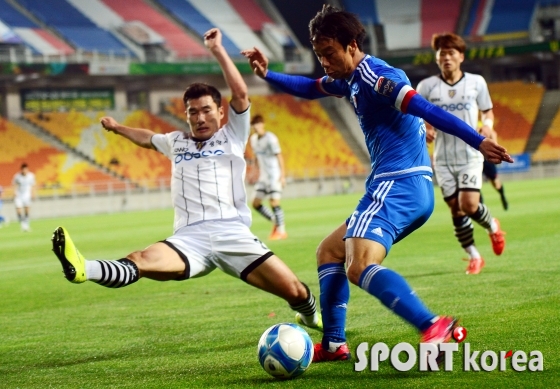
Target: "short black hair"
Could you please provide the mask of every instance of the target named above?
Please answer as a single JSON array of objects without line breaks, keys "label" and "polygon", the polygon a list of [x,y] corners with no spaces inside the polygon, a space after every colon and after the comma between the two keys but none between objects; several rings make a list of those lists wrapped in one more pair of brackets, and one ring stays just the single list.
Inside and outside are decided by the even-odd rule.
[{"label": "short black hair", "polygon": [[186,107],[189,99],[196,99],[205,96],[211,96],[213,100],[219,108],[222,104],[222,100],[221,95],[217,88],[208,84],[204,83],[194,83],[189,85],[185,91],[183,97],[183,101]]},{"label": "short black hair", "polygon": [[23,169],[28,167],[28,164],[24,162],[23,164],[22,162],[21,169]]},{"label": "short black hair", "polygon": [[258,114],[254,116],[253,117],[250,123],[252,125],[259,123],[264,123],[264,119],[262,115]]},{"label": "short black hair", "polygon": [[330,5],[325,4],[322,8],[309,23],[310,38],[311,42],[326,38],[337,40],[345,49],[354,39],[360,51],[363,51],[363,43],[367,34],[365,29],[356,14],[341,10]]}]

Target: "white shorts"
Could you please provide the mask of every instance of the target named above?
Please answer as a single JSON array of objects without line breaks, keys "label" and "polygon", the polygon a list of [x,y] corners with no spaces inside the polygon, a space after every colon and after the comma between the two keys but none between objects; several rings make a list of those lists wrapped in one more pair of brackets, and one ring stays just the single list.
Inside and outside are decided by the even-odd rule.
[{"label": "white shorts", "polygon": [[458,194],[458,191],[475,191],[479,192],[482,186],[482,178],[483,162],[477,162],[466,165],[456,166],[436,165],[434,169],[438,185],[440,186],[444,199],[447,200]]},{"label": "white shorts", "polygon": [[255,189],[254,198],[262,199],[267,196],[270,196],[271,199],[275,199],[277,200],[281,198],[282,192],[282,185],[280,181],[276,181],[272,182],[268,181],[258,181],[255,185]]},{"label": "white shorts", "polygon": [[16,196],[14,199],[14,204],[16,208],[19,208],[30,207],[31,203],[31,197],[22,197]]},{"label": "white shorts", "polygon": [[248,274],[273,254],[266,245],[253,235],[248,227],[239,220],[217,221],[207,221],[202,223],[181,228],[172,236],[162,242],[176,251],[186,264],[186,270],[183,279],[201,277],[218,268],[228,274],[246,281]]}]

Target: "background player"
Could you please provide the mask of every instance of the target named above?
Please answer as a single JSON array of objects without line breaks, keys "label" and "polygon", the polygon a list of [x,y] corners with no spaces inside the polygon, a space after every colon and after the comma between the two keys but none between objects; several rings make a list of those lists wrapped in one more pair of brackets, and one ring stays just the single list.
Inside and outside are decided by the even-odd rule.
[{"label": "background player", "polygon": [[3,197],[3,188],[0,184],[0,228],[2,227],[5,222],[6,224],[6,220],[4,216],[2,216],[2,212],[3,202],[2,195]]},{"label": "background player", "polygon": [[15,193],[14,202],[18,219],[20,223],[22,231],[26,232],[30,231],[29,214],[30,208],[32,201],[35,196],[35,175],[31,172],[30,172],[27,164],[23,163],[19,172],[14,175],[12,183],[15,189]]},{"label": "background player", "polygon": [[159,151],[172,161],[172,196],[175,213],[174,235],[162,241],[158,242],[141,251],[136,251],[119,260],[85,260],[75,247],[65,229],[58,227],[53,236],[53,250],[62,264],[66,278],[71,282],[80,283],[90,280],[104,286],[116,288],[129,285],[143,277],[161,281],[186,279],[204,276],[217,268],[254,286],[285,299],[309,325],[317,327],[321,325],[313,295],[288,267],[250,232],[251,212],[246,203],[244,150],[250,133],[250,105],[244,80],[222,45],[221,31],[214,28],[205,33],[205,44],[217,60],[232,94],[232,98],[228,110],[228,121],[223,127],[219,127],[224,114],[219,91],[214,87],[200,83],[191,84],[185,91],[184,100],[190,132],[177,131],[167,134],[156,134],[150,130],[123,126],[110,117],[102,117],[101,123],[105,129],[122,136],[139,146]]},{"label": "background player", "polygon": [[[474,229],[471,219],[486,229],[491,239],[493,250],[496,255],[501,255],[505,247],[504,234],[497,219],[493,218],[487,206],[480,202],[480,191],[483,182],[482,175],[484,157],[480,152],[463,141],[441,131],[437,136],[428,136],[428,140],[435,138],[435,145],[433,161],[436,177],[444,198],[450,209],[456,237],[469,257],[469,264],[466,270],[466,274],[479,274],[485,263],[474,243]],[[435,34],[432,39],[432,47],[436,52],[436,61],[441,71],[439,75],[430,77],[418,83],[417,92],[428,100],[476,129],[480,112],[483,125],[478,132],[492,140],[494,115],[492,109],[492,103],[486,82],[482,76],[463,72],[460,66],[464,60],[465,44],[462,38],[454,34]]]},{"label": "background player", "polygon": [[318,268],[324,331],[323,341],[315,346],[314,362],[350,359],[345,333],[346,310],[349,299],[348,280],[379,299],[381,303],[419,330],[422,335],[422,342],[441,343],[449,340],[457,319],[450,317],[439,317],[427,309],[401,275],[381,265],[393,244],[401,240],[425,223],[433,211],[434,201],[430,162],[426,145],[425,127],[421,117],[442,129],[462,138],[494,162],[513,161],[504,148],[483,137],[460,120],[426,101],[413,90],[404,72],[379,59],[365,54],[362,47],[367,32],[356,15],[325,5],[309,23],[311,44],[326,76],[316,80],[305,77],[281,74],[268,70],[268,58],[256,48],[243,51],[255,73],[276,87],[297,96],[310,99],[331,96],[346,97],[354,106],[370,153],[372,170],[366,182],[366,191],[347,223],[343,223],[321,243],[317,251]]},{"label": "background player", "polygon": [[[274,225],[272,232],[269,239],[274,240],[287,239],[287,234],[285,230],[284,213],[280,205],[282,190],[285,185],[285,173],[284,162],[279,142],[277,136],[271,132],[266,130],[264,120],[261,115],[256,115],[251,119],[251,124],[254,131],[250,138],[250,144],[256,158],[259,170],[259,177],[255,187],[255,192],[252,204],[255,209],[268,220],[273,221]],[[270,196],[270,205],[272,210],[262,203],[265,196]]]}]

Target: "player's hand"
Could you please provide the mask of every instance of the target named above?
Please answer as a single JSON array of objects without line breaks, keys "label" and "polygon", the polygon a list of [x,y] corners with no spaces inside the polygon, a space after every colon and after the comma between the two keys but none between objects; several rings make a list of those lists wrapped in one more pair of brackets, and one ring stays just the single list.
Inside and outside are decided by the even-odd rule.
[{"label": "player's hand", "polygon": [[437,134],[435,129],[432,127],[427,127],[426,132],[426,140],[428,143],[432,143],[436,138]]},{"label": "player's hand", "polygon": [[100,120],[102,126],[108,131],[116,133],[116,129],[119,124],[114,118],[110,117],[106,116],[108,117],[102,117]]},{"label": "player's hand", "polygon": [[285,188],[286,184],[286,180],[285,177],[281,177],[280,179],[280,183],[282,188]]},{"label": "player's hand", "polygon": [[204,34],[204,43],[207,48],[211,51],[215,48],[223,46],[222,45],[222,35],[221,31],[217,28],[213,28],[209,30]]},{"label": "player's hand", "polygon": [[485,138],[481,143],[478,150],[482,153],[486,160],[495,164],[500,164],[502,161],[512,163],[514,161],[508,153],[506,149],[498,144],[494,141],[489,138]]},{"label": "player's hand", "polygon": [[268,66],[269,62],[267,58],[258,48],[254,47],[255,48],[244,50],[240,53],[245,56],[249,61],[249,63],[254,73],[261,78],[265,78],[268,71]]}]

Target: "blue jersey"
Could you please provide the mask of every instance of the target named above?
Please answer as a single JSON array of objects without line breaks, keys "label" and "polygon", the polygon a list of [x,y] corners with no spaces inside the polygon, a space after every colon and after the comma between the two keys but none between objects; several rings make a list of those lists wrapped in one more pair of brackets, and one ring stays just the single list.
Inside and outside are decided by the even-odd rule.
[{"label": "blue jersey", "polygon": [[[367,54],[348,79],[344,80],[335,80],[326,76],[317,80],[317,88],[326,95],[344,96],[349,99],[353,106],[363,132],[370,155],[372,171],[365,184],[368,188],[374,179],[395,179],[420,174],[432,176],[431,164],[427,150],[425,132],[425,124],[421,118],[403,113],[406,109],[405,104],[415,93],[410,86],[410,82],[404,72],[389,65],[384,61]],[[394,89],[400,88],[400,94]]]}]

